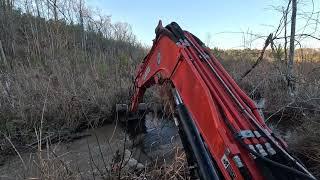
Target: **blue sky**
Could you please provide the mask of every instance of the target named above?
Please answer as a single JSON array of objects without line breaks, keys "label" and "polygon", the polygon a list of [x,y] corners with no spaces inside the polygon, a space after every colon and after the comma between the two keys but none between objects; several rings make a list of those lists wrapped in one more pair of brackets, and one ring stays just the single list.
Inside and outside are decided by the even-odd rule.
[{"label": "blue sky", "polygon": [[[280,13],[276,12],[272,7],[281,5],[285,6],[286,0],[230,0],[226,1],[222,0],[189,0],[161,0],[157,1],[147,0],[108,0],[104,1],[98,0],[87,0],[89,6],[100,9],[105,15],[111,15],[112,22],[126,22],[130,24],[134,33],[142,44],[151,45],[154,37],[154,30],[160,18],[165,26],[172,21],[176,21],[182,28],[191,32],[196,35],[205,42],[208,42],[211,47],[230,48],[239,48],[244,45],[244,40],[249,41],[252,37],[238,33],[229,33],[232,32],[249,32],[266,35],[273,31],[278,24],[280,19]],[[263,46],[263,40],[253,41],[252,47],[258,47]],[[306,0],[302,0],[306,2],[301,5],[305,9],[310,9],[310,3]],[[306,42],[307,46],[315,46],[313,42]],[[316,3],[316,8],[320,8],[319,3]],[[247,48],[251,43],[246,43]]]}]

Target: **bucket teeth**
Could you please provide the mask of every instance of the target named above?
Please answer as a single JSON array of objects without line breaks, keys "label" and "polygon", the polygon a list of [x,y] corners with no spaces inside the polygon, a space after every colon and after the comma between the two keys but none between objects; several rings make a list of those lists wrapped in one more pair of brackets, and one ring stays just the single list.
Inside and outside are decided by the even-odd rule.
[{"label": "bucket teeth", "polygon": [[116,110],[117,118],[122,122],[131,121],[135,121],[140,120],[144,118],[144,116],[148,110],[148,107],[146,103],[140,103],[138,106],[137,112],[129,112],[129,106],[126,104],[116,104]]},{"label": "bucket teeth", "polygon": [[126,104],[116,104],[116,112],[119,113],[119,112],[126,113],[128,112],[128,105]]},{"label": "bucket teeth", "polygon": [[[123,113],[127,113],[129,110],[129,106],[126,104],[116,104],[116,110],[117,114],[119,112]],[[140,103],[138,106],[138,110],[139,112],[143,111],[147,111],[148,109],[148,105],[145,103]]]},{"label": "bucket teeth", "polygon": [[152,103],[150,107],[147,103],[139,103],[138,107],[136,112],[130,112],[128,104],[116,104],[116,115],[118,119],[122,122],[131,121],[137,121],[143,119],[145,115],[149,112],[158,113],[161,111],[162,111],[163,107],[161,104],[156,103]]},{"label": "bucket teeth", "polygon": [[138,111],[141,112],[141,111],[144,112],[148,110],[148,105],[145,103],[139,103],[138,107]]}]

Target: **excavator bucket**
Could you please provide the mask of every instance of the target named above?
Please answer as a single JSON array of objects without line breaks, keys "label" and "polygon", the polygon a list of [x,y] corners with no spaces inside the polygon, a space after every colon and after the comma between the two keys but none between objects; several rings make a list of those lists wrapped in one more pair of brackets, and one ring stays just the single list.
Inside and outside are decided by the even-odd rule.
[{"label": "excavator bucket", "polygon": [[135,121],[144,118],[145,115],[148,111],[148,105],[145,103],[139,103],[137,112],[133,113],[129,112],[129,106],[126,104],[116,104],[116,114],[118,118],[119,121],[122,122],[131,121]]},{"label": "excavator bucket", "polygon": [[145,118],[146,114],[150,111],[150,109],[146,103],[139,103],[138,108],[136,112],[130,112],[129,110],[129,106],[126,104],[116,104],[116,121],[120,122],[122,124],[126,127],[126,129],[130,135],[135,136],[142,133],[145,133],[146,129],[145,122]]},{"label": "excavator bucket", "polygon": [[156,114],[162,114],[164,108],[162,104],[158,103],[139,103],[137,110],[138,111],[132,112],[130,112],[129,107],[127,104],[116,104],[116,121],[120,122],[122,124],[126,127],[128,133],[134,137],[139,134],[147,132],[146,131],[146,127],[145,123],[146,119],[146,115],[149,113]]}]

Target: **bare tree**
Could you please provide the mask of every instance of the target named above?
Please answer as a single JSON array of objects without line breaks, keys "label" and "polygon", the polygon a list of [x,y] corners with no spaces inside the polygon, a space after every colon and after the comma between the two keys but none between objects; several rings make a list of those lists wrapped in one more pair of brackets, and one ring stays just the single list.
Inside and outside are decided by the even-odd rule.
[{"label": "bare tree", "polygon": [[206,44],[205,42],[206,46],[210,47],[212,43],[212,36],[210,32],[207,32],[206,35],[206,39],[205,37]]},{"label": "bare tree", "polygon": [[294,80],[294,72],[293,68],[294,62],[295,42],[295,36],[296,20],[297,6],[297,2],[296,0],[292,0],[292,6],[291,25],[291,29],[290,42],[289,57],[287,65],[287,79],[289,90],[290,95],[294,96],[294,89],[295,85]]},{"label": "bare tree", "polygon": [[52,4],[53,2],[53,6],[54,20],[57,21],[58,20],[58,16],[57,7],[57,0],[53,0]]},{"label": "bare tree", "polygon": [[288,12],[288,8],[284,10],[283,9],[284,19],[284,62],[287,62],[288,55],[287,54],[287,20]]},{"label": "bare tree", "polygon": [[39,0],[35,0],[36,9],[37,13],[37,16],[40,17],[40,13],[39,4],[40,3]]}]

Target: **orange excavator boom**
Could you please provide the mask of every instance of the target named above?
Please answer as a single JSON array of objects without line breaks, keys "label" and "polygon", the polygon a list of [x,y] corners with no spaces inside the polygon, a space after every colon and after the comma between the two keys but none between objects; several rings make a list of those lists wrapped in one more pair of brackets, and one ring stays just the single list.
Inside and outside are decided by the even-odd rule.
[{"label": "orange excavator boom", "polygon": [[195,36],[189,32],[181,29],[178,24],[174,22],[163,28],[161,20],[156,29],[156,36],[150,51],[138,68],[135,80],[135,91],[129,108],[132,113],[136,111],[146,89],[156,84],[161,85],[165,83],[171,84],[173,95],[175,99],[176,113],[175,119],[190,163],[196,167],[196,174],[202,179],[315,179],[313,175],[294,157],[288,152],[286,143],[281,138],[277,137],[265,123],[255,104],[239,87],[208,48]]}]

